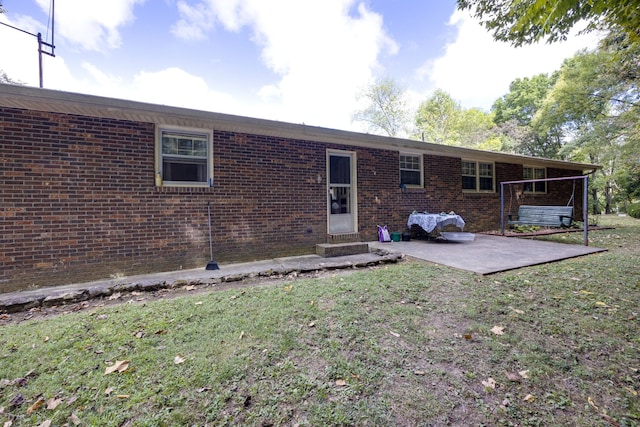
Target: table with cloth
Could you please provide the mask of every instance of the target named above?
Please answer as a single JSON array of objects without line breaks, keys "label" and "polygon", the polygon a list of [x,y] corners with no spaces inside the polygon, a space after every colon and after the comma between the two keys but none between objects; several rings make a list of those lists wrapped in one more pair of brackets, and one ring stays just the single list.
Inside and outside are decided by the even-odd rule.
[{"label": "table with cloth", "polygon": [[438,214],[418,213],[414,213],[410,215],[407,223],[409,228],[415,224],[419,226],[428,233],[430,233],[437,228],[438,230],[447,225],[453,225],[463,230],[465,225],[464,221],[458,214]]}]

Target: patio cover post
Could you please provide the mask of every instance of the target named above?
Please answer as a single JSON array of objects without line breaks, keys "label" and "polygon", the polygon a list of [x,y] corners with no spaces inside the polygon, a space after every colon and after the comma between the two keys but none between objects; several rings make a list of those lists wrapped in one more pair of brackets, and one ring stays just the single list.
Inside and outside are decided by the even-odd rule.
[{"label": "patio cover post", "polygon": [[504,235],[504,188],[504,183],[501,182],[500,185],[501,183],[501,234]]},{"label": "patio cover post", "polygon": [[584,231],[583,232],[583,236],[584,246],[588,246],[588,227],[589,229],[588,220],[588,175],[584,175],[583,181],[583,227]]}]

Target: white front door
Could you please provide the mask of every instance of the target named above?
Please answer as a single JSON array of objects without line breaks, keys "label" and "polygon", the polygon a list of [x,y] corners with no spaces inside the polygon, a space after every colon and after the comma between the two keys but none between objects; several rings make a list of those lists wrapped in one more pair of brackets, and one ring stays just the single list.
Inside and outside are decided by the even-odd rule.
[{"label": "white front door", "polygon": [[356,232],[357,218],[356,187],[355,182],[356,178],[355,169],[355,153],[351,152],[335,151],[328,151],[327,156],[328,198],[328,226],[329,234],[335,234],[352,233]]}]

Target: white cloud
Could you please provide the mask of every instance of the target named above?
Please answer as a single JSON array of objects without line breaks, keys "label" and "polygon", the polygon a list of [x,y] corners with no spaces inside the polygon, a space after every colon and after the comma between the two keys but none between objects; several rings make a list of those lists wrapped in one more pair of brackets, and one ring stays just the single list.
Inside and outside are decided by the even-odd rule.
[{"label": "white cloud", "polygon": [[175,25],[172,26],[171,31],[178,38],[186,40],[201,40],[206,38],[206,32],[213,28],[214,21],[209,10],[205,5],[201,4],[194,6],[189,5],[186,1],[178,1],[177,6],[180,18]]},{"label": "white cloud", "polygon": [[[112,0],[108,2],[100,2],[80,0],[69,0],[56,3],[55,18],[55,44],[59,46],[61,38],[69,45],[75,45],[85,50],[95,50],[102,51],[119,47],[121,42],[119,28],[134,21],[133,9],[136,4],[141,4],[145,0]],[[0,69],[4,70],[11,79],[18,80],[31,86],[39,86],[38,44],[36,37],[32,34],[42,33],[44,42],[51,42],[46,22],[38,22],[32,17],[14,15],[9,13],[0,15],[0,20],[33,35],[26,34],[5,26],[0,26],[0,40],[11,40],[11,43],[0,43]],[[43,53],[42,62],[44,87],[80,92],[96,93],[89,81],[84,81],[74,77],[65,62],[64,55],[57,49],[55,58]],[[44,13],[45,17],[49,15],[51,5],[49,0],[37,0],[38,5]],[[51,49],[45,47],[46,52]]]},{"label": "white cloud", "polygon": [[[103,51],[119,47],[121,43],[119,28],[134,21],[133,9],[136,4],[142,4],[145,0],[113,0],[105,1],[67,0],[56,4],[55,17],[55,25],[56,37],[62,37],[86,50]],[[36,0],[43,11],[48,14],[50,6],[50,0]]]},{"label": "white cloud", "polygon": [[[194,39],[206,37],[217,25],[227,31],[238,31],[246,27],[251,35],[251,40],[260,50],[264,69],[262,75],[272,79],[256,90],[253,98],[241,100],[219,89],[224,87],[224,81],[208,81],[187,71],[188,64],[167,64],[166,68],[141,71],[135,74],[124,74],[110,63],[78,61],[81,65],[71,70],[64,59],[77,54],[67,49],[57,51],[55,58],[44,56],[44,87],[48,88],[228,113],[344,129],[357,129],[359,125],[350,123],[352,114],[357,108],[356,94],[382,67],[378,60],[383,53],[395,54],[398,49],[397,43],[384,32],[382,16],[356,0],[316,0],[303,3],[296,0],[209,0],[189,6],[184,2],[176,3],[180,14],[173,29],[175,36]],[[88,8],[82,0],[68,0],[56,6],[56,31],[64,41],[76,42],[83,49],[114,49],[120,44],[119,30],[122,26],[134,22],[133,9],[142,0],[121,0],[109,2],[108,7],[95,4]],[[32,86],[38,86],[37,45],[34,37],[26,35],[18,43],[0,44],[0,69]],[[0,26],[0,38],[15,40],[10,28],[5,38],[5,30]],[[36,22],[31,20],[33,31],[39,30]],[[45,0],[38,0],[43,8]]]},{"label": "white cloud", "polygon": [[[250,28],[253,40],[261,49],[261,57],[266,68],[279,76],[279,80],[266,84],[256,95],[270,104],[256,105],[255,112],[263,117],[320,125],[344,128],[351,128],[350,118],[355,106],[355,95],[362,84],[369,81],[378,65],[378,57],[384,50],[392,54],[397,51],[397,45],[385,34],[381,16],[371,11],[361,2],[353,12],[354,0],[321,0],[302,2],[295,0],[210,0],[190,8],[181,18],[184,24],[204,30],[210,29],[214,20],[230,31],[236,31],[245,26]],[[194,8],[201,12],[195,20],[190,19]],[[209,9],[208,13],[202,12],[205,3]],[[208,16],[208,21],[201,21],[202,16]]]},{"label": "white cloud", "polygon": [[[39,86],[38,46],[37,39],[35,36],[10,28],[5,25],[0,25],[0,40],[4,40],[0,44],[0,69],[4,71],[11,79],[20,81],[33,86]],[[42,31],[38,23],[30,17],[18,16],[12,18],[0,13],[0,22],[2,22],[33,34]]]},{"label": "white cloud", "polygon": [[581,49],[597,47],[597,35],[591,34],[581,36],[571,35],[566,42],[550,44],[539,44],[515,48],[505,43],[493,41],[491,34],[466,12],[455,11],[450,18],[449,25],[457,27],[458,31],[457,38],[446,46],[444,55],[436,59],[425,63],[418,73],[428,77],[432,81],[434,88],[440,88],[450,93],[453,98],[460,101],[467,108],[478,107],[488,110],[496,99],[507,93],[509,84],[517,78],[529,77],[542,73],[550,73],[559,69],[564,59],[568,58]]},{"label": "white cloud", "polygon": [[203,78],[192,75],[180,68],[172,67],[161,71],[153,72],[142,71],[135,76],[133,84],[130,89],[135,95],[136,100],[158,104],[162,104],[194,109],[229,113],[236,108],[232,96],[211,90]]}]

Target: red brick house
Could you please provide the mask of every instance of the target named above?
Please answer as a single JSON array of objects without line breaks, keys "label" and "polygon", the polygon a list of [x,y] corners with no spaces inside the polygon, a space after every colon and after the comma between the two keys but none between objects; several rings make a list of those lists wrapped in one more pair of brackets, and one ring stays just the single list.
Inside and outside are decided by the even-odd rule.
[{"label": "red brick house", "polygon": [[[414,210],[436,212],[454,210],[466,220],[466,230],[477,231],[500,228],[500,182],[531,176],[549,178],[580,175],[596,169],[591,165],[480,151],[394,138],[42,89],[0,84],[0,292],[156,271],[203,267],[209,259],[207,204],[211,207],[214,257],[220,263],[313,253],[317,243],[349,240],[376,240],[378,224],[388,224],[391,230],[405,231],[408,215]],[[530,190],[528,197],[538,204],[566,204],[572,181],[557,181]],[[581,187],[575,197],[580,201]]]}]

